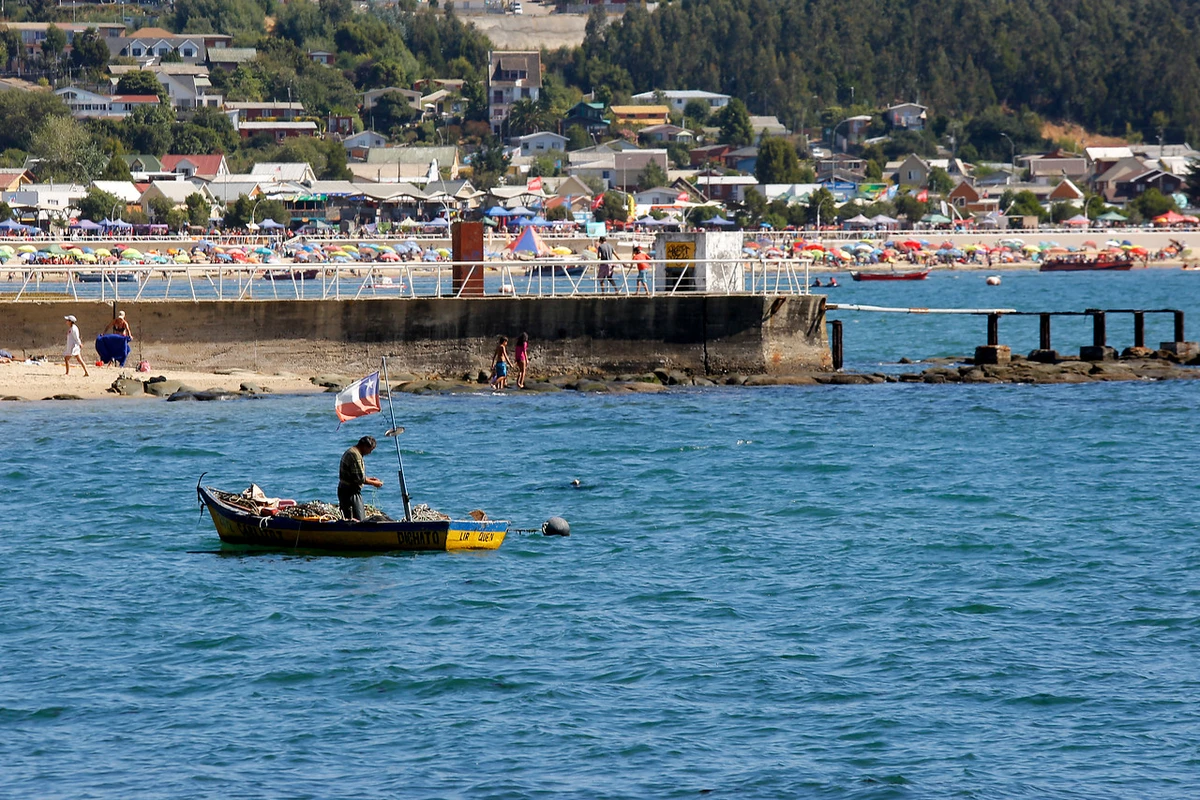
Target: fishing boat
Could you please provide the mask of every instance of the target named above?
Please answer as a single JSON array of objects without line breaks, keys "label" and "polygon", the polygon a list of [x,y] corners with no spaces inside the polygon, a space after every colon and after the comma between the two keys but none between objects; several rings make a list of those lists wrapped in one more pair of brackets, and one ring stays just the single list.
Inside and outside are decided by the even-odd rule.
[{"label": "fishing boat", "polygon": [[900,273],[898,272],[859,272],[851,271],[851,276],[854,281],[905,281],[924,280],[928,277],[930,270]]},{"label": "fishing boat", "polygon": [[509,528],[509,522],[492,520],[368,521],[323,520],[315,517],[293,518],[252,512],[240,504],[236,505],[222,498],[226,493],[197,483],[198,500],[208,509],[222,543],[252,549],[287,549],[358,552],[495,550],[503,543]]},{"label": "fishing boat", "polygon": [[1050,258],[1042,262],[1039,267],[1039,272],[1078,271],[1127,271],[1131,269],[1134,263],[1133,257],[1126,252],[1093,254],[1081,253],[1069,253]]}]

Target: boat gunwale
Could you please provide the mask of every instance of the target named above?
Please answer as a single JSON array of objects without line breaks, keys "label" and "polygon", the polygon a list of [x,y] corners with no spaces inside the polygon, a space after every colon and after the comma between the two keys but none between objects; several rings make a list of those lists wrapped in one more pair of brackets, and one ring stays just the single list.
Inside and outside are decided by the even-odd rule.
[{"label": "boat gunwale", "polygon": [[502,531],[507,532],[510,524],[509,520],[439,520],[417,521],[394,520],[373,522],[339,520],[321,521],[302,520],[298,518],[255,515],[223,501],[212,493],[218,489],[208,486],[197,486],[197,492],[205,506],[211,511],[215,508],[220,515],[235,522],[270,530],[284,530],[294,532],[317,531],[327,533],[383,533],[394,532],[470,530],[493,533]]}]

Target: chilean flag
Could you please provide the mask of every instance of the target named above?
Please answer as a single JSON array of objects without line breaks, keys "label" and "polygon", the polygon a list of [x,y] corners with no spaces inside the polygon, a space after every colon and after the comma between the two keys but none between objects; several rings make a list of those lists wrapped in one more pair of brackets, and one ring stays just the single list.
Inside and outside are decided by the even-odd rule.
[{"label": "chilean flag", "polygon": [[530,192],[542,190],[543,186],[542,178],[539,176],[527,180],[526,189]]},{"label": "chilean flag", "polygon": [[353,418],[361,417],[381,411],[379,395],[379,372],[377,371],[352,384],[336,395],[335,411],[339,419],[339,424]]}]

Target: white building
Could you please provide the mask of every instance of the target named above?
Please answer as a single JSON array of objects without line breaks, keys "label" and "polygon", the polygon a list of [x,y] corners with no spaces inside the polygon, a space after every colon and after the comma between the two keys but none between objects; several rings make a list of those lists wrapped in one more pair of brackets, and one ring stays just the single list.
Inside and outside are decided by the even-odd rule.
[{"label": "white building", "polygon": [[641,104],[660,104],[660,95],[674,111],[683,111],[689,101],[698,100],[707,104],[711,113],[719,110],[729,104],[731,96],[727,95],[699,90],[666,90],[640,93],[632,96],[633,102]]}]

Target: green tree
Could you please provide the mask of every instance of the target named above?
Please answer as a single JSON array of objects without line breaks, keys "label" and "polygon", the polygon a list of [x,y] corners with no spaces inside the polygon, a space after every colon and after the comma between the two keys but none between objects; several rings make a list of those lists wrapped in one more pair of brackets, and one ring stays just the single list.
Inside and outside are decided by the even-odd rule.
[{"label": "green tree", "polygon": [[171,208],[165,215],[164,220],[170,230],[177,231],[182,231],[188,224],[189,218],[187,210],[176,208]]},{"label": "green tree", "polygon": [[765,137],[759,145],[755,171],[756,178],[760,184],[784,184],[798,182],[800,165],[795,149],[787,140],[777,137]]},{"label": "green tree", "polygon": [[165,222],[170,211],[174,209],[174,204],[167,198],[160,196],[149,198],[147,210],[152,220],[158,222]]},{"label": "green tree", "polygon": [[370,113],[375,125],[375,130],[385,133],[391,136],[418,117],[418,111],[412,106],[407,97],[396,92],[387,92],[376,99],[375,103]]},{"label": "green tree", "polygon": [[160,157],[168,152],[173,141],[174,113],[168,105],[162,103],[154,105],[141,105],[131,111],[123,122],[122,139],[133,153],[151,154]]},{"label": "green tree", "polygon": [[806,218],[806,222],[811,225],[826,225],[835,220],[837,213],[836,201],[829,189],[821,188],[812,193],[808,199]]},{"label": "green tree", "polygon": [[67,41],[65,32],[52,23],[47,29],[41,46],[43,57],[50,66],[52,71],[56,74],[59,61],[66,48]]},{"label": "green tree", "polygon": [[1041,205],[1036,196],[1028,190],[1015,193],[1006,208],[1003,195],[1001,202],[1001,210],[1007,209],[1004,213],[1009,216],[1034,216],[1043,221],[1049,220],[1049,214]]},{"label": "green tree", "polygon": [[711,111],[709,104],[703,100],[697,99],[693,99],[688,101],[684,107],[683,113],[685,120],[692,120],[696,126],[705,126],[709,119]]},{"label": "green tree", "polygon": [[108,159],[79,123],[72,118],[55,116],[45,119],[32,137],[30,152],[37,160],[35,171],[40,181],[74,182],[87,185],[105,170]]},{"label": "green tree", "polygon": [[954,181],[944,169],[940,167],[933,167],[930,171],[928,178],[928,187],[930,191],[940,195],[945,195],[952,191],[955,185]]},{"label": "green tree", "polygon": [[879,163],[872,159],[866,161],[865,170],[865,177],[870,181],[881,181],[883,177],[882,169]]},{"label": "green tree", "polygon": [[119,214],[125,209],[125,203],[114,195],[92,187],[84,198],[76,201],[76,206],[79,211],[80,218],[98,222],[98,221],[109,218],[114,212]]},{"label": "green tree", "polygon": [[1129,207],[1135,210],[1146,219],[1152,219],[1177,208],[1175,202],[1171,197],[1164,195],[1156,188],[1150,187],[1130,203]]},{"label": "green tree", "polygon": [[189,223],[196,226],[204,226],[208,225],[210,219],[211,207],[207,200],[199,193],[192,193],[186,197],[185,201],[187,218]]},{"label": "green tree", "polygon": [[716,121],[720,128],[718,141],[736,147],[746,146],[753,141],[754,134],[746,107],[739,98],[733,98],[727,105],[720,110],[716,116]]},{"label": "green tree", "polygon": [[914,196],[907,194],[900,194],[895,201],[895,208],[897,215],[904,217],[911,223],[918,222],[927,212],[928,204],[917,200]]},{"label": "green tree", "polygon": [[132,181],[132,175],[127,163],[118,155],[113,155],[109,160],[105,168],[100,177],[101,180],[118,181]]},{"label": "green tree", "polygon": [[156,95],[165,100],[167,96],[166,87],[160,83],[154,72],[146,70],[139,70],[126,73],[119,78],[115,93],[131,95]]},{"label": "green tree", "polygon": [[110,58],[110,51],[103,38],[97,32],[95,28],[89,28],[83,32],[76,35],[72,43],[71,60],[76,69],[100,72],[108,65]]},{"label": "green tree", "polygon": [[224,215],[223,222],[224,227],[232,229],[244,228],[251,220],[251,215],[256,202],[243,194],[231,203],[227,204]]},{"label": "green tree", "polygon": [[478,188],[486,190],[496,185],[501,177],[507,172],[511,159],[502,143],[496,137],[490,137],[471,158],[472,171],[472,183]]},{"label": "green tree", "polygon": [[658,163],[656,160],[651,159],[639,174],[637,180],[637,186],[639,191],[644,191],[649,189],[663,186],[667,186],[669,182],[667,174]]},{"label": "green tree", "polygon": [[543,154],[535,157],[532,161],[529,167],[529,177],[554,177],[560,174],[559,159],[550,154]]},{"label": "green tree", "polygon": [[568,151],[573,151],[586,148],[592,144],[592,140],[583,126],[577,124],[568,127],[565,133],[568,140],[566,146]]},{"label": "green tree", "polygon": [[1185,178],[1184,191],[1193,206],[1200,205],[1200,158],[1194,158],[1189,160],[1188,165],[1188,171]]},{"label": "green tree", "polygon": [[628,202],[626,193],[615,190],[605,191],[600,207],[594,210],[593,215],[596,221],[626,222],[628,218]]}]

